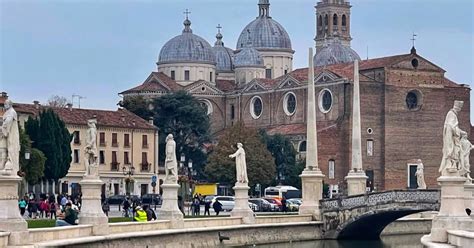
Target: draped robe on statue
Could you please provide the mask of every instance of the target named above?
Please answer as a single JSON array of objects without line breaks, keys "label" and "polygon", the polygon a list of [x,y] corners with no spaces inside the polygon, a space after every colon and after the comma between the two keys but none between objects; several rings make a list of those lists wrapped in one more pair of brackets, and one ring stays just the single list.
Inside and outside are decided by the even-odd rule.
[{"label": "draped robe on statue", "polygon": [[166,139],[166,144],[165,151],[166,155],[165,164],[165,181],[173,181],[173,182],[177,181],[177,168],[176,147],[176,143],[173,139],[173,135],[169,135]]},{"label": "draped robe on statue", "polygon": [[248,183],[247,170],[246,165],[245,150],[241,147],[239,147],[237,151],[233,154],[229,156],[231,157],[235,157],[236,159],[236,174],[237,182],[242,183]]},{"label": "draped robe on statue", "polygon": [[12,169],[13,175],[16,175],[19,169],[19,158],[20,146],[19,135],[18,120],[16,111],[11,107],[4,113],[3,118],[2,128],[1,132],[2,132],[1,139],[6,139],[7,153],[7,160],[5,165],[5,169]]},{"label": "draped robe on statue", "polygon": [[459,124],[457,115],[454,110],[450,110],[447,114],[444,125],[443,134],[443,156],[439,170],[439,172],[443,172],[447,169],[455,169],[459,170],[460,165],[461,145],[461,134],[463,131],[459,128]]}]

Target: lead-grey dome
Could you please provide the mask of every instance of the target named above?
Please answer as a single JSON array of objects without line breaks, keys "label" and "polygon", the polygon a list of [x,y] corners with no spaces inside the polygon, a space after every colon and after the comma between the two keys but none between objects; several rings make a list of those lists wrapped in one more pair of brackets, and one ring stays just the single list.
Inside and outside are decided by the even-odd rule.
[{"label": "lead-grey dome", "polygon": [[236,68],[241,67],[264,67],[264,63],[262,58],[259,52],[254,48],[248,45],[246,47],[242,48],[240,52],[236,54],[234,60],[234,64]]},{"label": "lead-grey dome", "polygon": [[220,30],[216,36],[217,40],[214,45],[213,50],[215,54],[217,66],[216,67],[217,72],[232,72],[233,70],[233,50],[224,46],[224,42],[222,40],[223,36],[221,35]]},{"label": "lead-grey dome", "polygon": [[337,37],[329,42],[329,44],[319,51],[317,51],[314,57],[314,66],[322,66],[334,64],[345,63],[352,62],[356,60],[360,60],[359,56],[353,49],[348,46],[343,45]]},{"label": "lead-grey dome", "polygon": [[292,49],[290,37],[286,31],[283,26],[269,16],[269,0],[263,0],[265,1],[259,0],[259,9],[260,15],[253,21],[246,26],[241,33],[238,40],[236,48],[239,49],[243,48],[246,44],[247,38],[247,34],[250,33],[250,38],[252,42],[252,47],[259,49],[281,49],[290,50]]},{"label": "lead-grey dome", "polygon": [[184,63],[182,62],[194,63],[198,63],[209,64],[216,65],[216,58],[212,48],[210,44],[205,40],[199,36],[192,33],[192,31],[190,27],[191,23],[187,18],[184,22],[185,27],[181,35],[176,36],[167,42],[162,48],[160,52],[159,57],[157,64]]}]

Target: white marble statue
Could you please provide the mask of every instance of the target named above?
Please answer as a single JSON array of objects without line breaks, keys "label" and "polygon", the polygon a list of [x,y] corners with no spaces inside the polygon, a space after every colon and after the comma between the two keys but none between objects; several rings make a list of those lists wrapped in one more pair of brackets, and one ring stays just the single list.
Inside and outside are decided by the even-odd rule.
[{"label": "white marble statue", "polygon": [[455,101],[453,109],[452,109],[447,113],[444,125],[443,134],[443,156],[439,170],[443,176],[448,172],[455,172],[461,170],[461,136],[467,133],[460,129],[457,115],[461,110],[463,106],[463,101]]},{"label": "white marble statue", "polygon": [[177,167],[176,146],[176,144],[171,133],[166,138],[166,144],[165,151],[166,155],[165,162],[165,182],[171,182],[176,183],[178,178]]},{"label": "white marble statue", "polygon": [[236,172],[237,182],[240,183],[248,183],[247,171],[246,164],[246,158],[245,151],[243,147],[242,143],[237,143],[238,150],[233,154],[228,156],[231,158],[236,158]]},{"label": "white marble statue", "polygon": [[85,170],[86,168],[85,175],[88,176],[99,176],[98,169],[98,162],[97,158],[98,156],[97,147],[96,142],[97,144],[97,134],[96,123],[97,123],[96,119],[91,119],[89,120],[88,121],[88,129],[86,135],[85,158]]},{"label": "white marble statue", "polygon": [[464,133],[461,136],[461,169],[460,174],[465,177],[470,181],[468,182],[472,182],[472,179],[470,175],[470,161],[469,163],[470,153],[473,148],[474,150],[474,147],[468,139],[467,135],[468,134]]},{"label": "white marble statue", "polygon": [[418,162],[417,171],[416,170],[415,175],[417,179],[418,189],[425,189],[427,188],[424,177],[424,166],[421,160],[419,158]]},{"label": "white marble statue", "polygon": [[2,118],[2,123],[0,135],[0,168],[1,174],[6,175],[15,176],[19,170],[20,139],[19,135],[18,120],[17,114],[12,105],[12,103],[10,100],[6,100],[4,104],[5,112]]}]

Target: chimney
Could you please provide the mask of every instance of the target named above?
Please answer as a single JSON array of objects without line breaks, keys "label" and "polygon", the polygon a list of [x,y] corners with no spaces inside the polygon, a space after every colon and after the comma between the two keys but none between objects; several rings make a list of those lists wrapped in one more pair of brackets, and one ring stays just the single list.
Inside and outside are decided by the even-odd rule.
[{"label": "chimney", "polygon": [[149,117],[149,123],[150,125],[154,125],[154,121],[153,117]]},{"label": "chimney", "polygon": [[33,103],[36,109],[39,109],[40,105],[39,101],[35,100],[34,102],[33,100]]},{"label": "chimney", "polygon": [[72,110],[73,104],[72,103],[68,103],[67,105],[66,103],[67,109],[69,109],[71,112]]}]

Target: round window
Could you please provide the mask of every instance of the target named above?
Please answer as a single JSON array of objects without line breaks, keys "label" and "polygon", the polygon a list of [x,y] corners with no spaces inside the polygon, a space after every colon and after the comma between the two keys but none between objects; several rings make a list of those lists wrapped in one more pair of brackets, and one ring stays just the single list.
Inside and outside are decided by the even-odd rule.
[{"label": "round window", "polygon": [[328,89],[325,89],[321,91],[319,95],[319,105],[320,111],[324,113],[328,113],[331,110],[333,101],[332,94]]},{"label": "round window", "polygon": [[255,98],[252,98],[250,106],[250,110],[251,114],[254,119],[258,119],[261,115],[263,110],[263,104],[261,98],[257,96],[253,97]]},{"label": "round window", "polygon": [[293,115],[296,111],[296,107],[297,103],[295,94],[291,92],[290,92],[285,95],[283,103],[284,111],[288,116],[289,116]]}]

